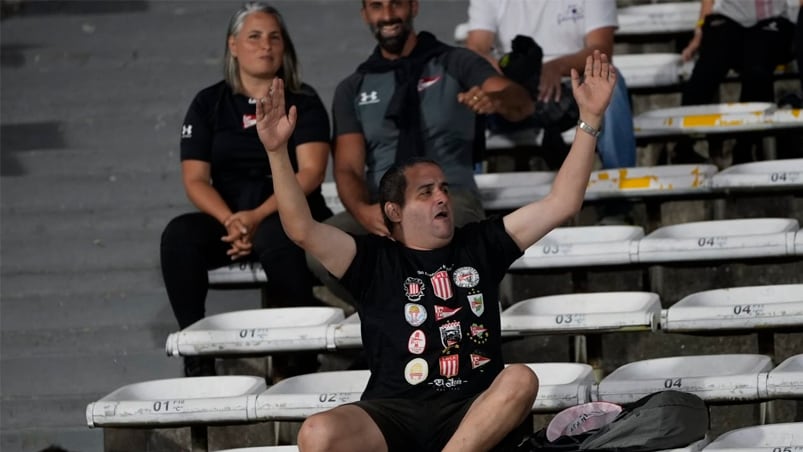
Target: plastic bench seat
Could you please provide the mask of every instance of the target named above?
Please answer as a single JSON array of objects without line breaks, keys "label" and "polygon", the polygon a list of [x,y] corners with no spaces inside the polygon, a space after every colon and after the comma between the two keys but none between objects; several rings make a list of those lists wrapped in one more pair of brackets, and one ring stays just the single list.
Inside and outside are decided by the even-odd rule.
[{"label": "plastic bench seat", "polygon": [[760,330],[797,327],[803,331],[803,284],[775,285],[738,287],[697,292],[687,296],[662,312],[661,321],[662,330],[669,332]]},{"label": "plastic bench seat", "polygon": [[332,331],[332,336],[329,342],[331,344],[330,348],[335,350],[340,349],[362,348],[361,331],[361,323],[358,313],[355,312],[339,324],[335,325]]},{"label": "plastic bench seat", "polygon": [[789,256],[794,254],[795,233],[800,229],[797,219],[781,218],[756,218],[754,219],[743,219],[694,222],[661,227],[638,241],[638,251],[634,258],[634,262],[649,263],[712,260],[725,260],[745,258]]},{"label": "plastic bench seat", "polygon": [[225,313],[206,317],[180,331],[169,335],[166,342],[166,351],[169,356],[212,355],[264,353],[305,350],[323,350],[327,349],[330,326],[342,321],[344,317],[343,309],[331,307],[295,307],[248,310]]},{"label": "plastic bench seat", "polygon": [[504,173],[475,174],[475,179],[481,194],[483,207],[488,210],[513,209],[520,207],[548,195],[555,176],[555,172],[507,172]]},{"label": "plastic bench seat", "polygon": [[709,191],[709,181],[718,171],[715,165],[687,165],[664,165],[660,166],[624,168],[595,171],[591,175],[585,197],[588,200],[604,198],[630,197],[668,196],[705,193]]},{"label": "plastic bench seat", "polygon": [[574,334],[623,331],[648,331],[656,329],[661,307],[659,296],[655,293],[643,292],[603,292],[539,297],[517,302],[502,313],[501,320],[503,334],[509,335],[540,334]]},{"label": "plastic bench seat", "polygon": [[639,54],[629,54],[615,55],[615,67],[624,78],[629,89],[638,88],[647,88],[677,85],[689,72],[683,62],[680,54],[674,53],[643,53]]},{"label": "plastic bench seat", "polygon": [[554,229],[534,244],[526,249],[523,255],[510,266],[511,270],[522,269],[631,264],[631,255],[635,242],[644,236],[644,229],[639,226],[586,226],[584,227],[564,227]]},{"label": "plastic bench seat", "polygon": [[267,283],[267,277],[259,262],[239,262],[208,271],[209,285],[255,284],[262,284]]},{"label": "plastic bench seat", "polygon": [[773,368],[770,356],[751,354],[720,354],[661,358],[638,361],[623,365],[602,380],[597,387],[596,396],[598,400],[620,403],[628,403],[654,392],[670,389],[693,393],[708,402],[723,402],[728,403],[761,400],[766,397],[766,386],[762,383],[768,371]]},{"label": "plastic bench seat", "polygon": [[216,376],[157,380],[142,382],[121,387],[97,401],[87,405],[86,416],[89,427],[152,427],[220,423],[251,422],[256,421],[256,397],[267,388],[264,379],[251,376]]},{"label": "plastic bench seat", "polygon": [[[503,134],[493,134],[486,130],[486,150],[492,150],[509,149],[519,147],[543,146],[543,129],[535,128],[529,128]],[[576,132],[576,128],[571,128],[561,133],[561,137],[564,142],[569,145],[573,142]]]},{"label": "plastic bench seat", "polygon": [[782,398],[803,399],[803,353],[789,357],[769,372],[767,379],[767,392],[769,398]]},{"label": "plastic bench seat", "polygon": [[803,186],[803,159],[783,159],[748,163],[734,165],[714,175],[711,179],[711,188],[722,189],[762,189],[775,188],[784,189]]},{"label": "plastic bench seat", "polygon": [[691,32],[699,16],[700,6],[694,2],[670,2],[666,3],[632,6],[618,9],[618,17],[619,27],[615,34],[620,35],[687,31]]},{"label": "plastic bench seat", "polygon": [[803,118],[799,109],[777,109],[773,103],[729,103],[676,107],[651,110],[634,117],[634,128],[637,139],[704,134],[730,134],[738,132],[770,132],[775,130],[803,128]]},{"label": "plastic bench seat", "polygon": [[803,421],[794,423],[783,423],[753,426],[737,429],[724,433],[705,447],[702,451],[710,451],[757,452],[803,452]]},{"label": "plastic bench seat", "polygon": [[[545,171],[541,172],[514,172],[479,174],[475,175],[475,181],[478,186],[484,208],[489,210],[512,209],[517,208],[541,198],[545,196],[551,188],[551,184],[554,179],[555,172]],[[334,182],[327,182],[322,184],[322,192],[328,206],[335,214],[346,210],[338,196]]]},{"label": "plastic bench seat", "polygon": [[773,112],[771,121],[774,123],[789,124],[797,125],[803,128],[803,109],[785,108],[779,108]]},{"label": "plastic bench seat", "polygon": [[[370,376],[370,370],[323,372],[298,376],[285,379],[258,395],[256,403],[256,417],[260,420],[301,420],[313,414],[359,400]],[[567,407],[590,401],[590,389],[594,382],[592,369],[590,365],[574,363],[539,363],[526,365],[535,371],[540,381],[539,392],[533,407],[534,412],[554,412]]]},{"label": "plastic bench seat", "polygon": [[803,232],[798,231],[796,234],[794,247],[795,249],[795,254],[799,256],[803,256]]},{"label": "plastic bench seat", "polygon": [[526,365],[535,372],[539,380],[539,390],[533,406],[533,412],[556,412],[568,407],[591,401],[590,391],[595,382],[592,367],[586,364],[576,363],[527,363]]},{"label": "plastic bench seat", "polygon": [[256,417],[262,420],[302,420],[311,415],[344,404],[358,401],[367,384],[370,374],[368,370],[322,372],[295,376],[281,381],[260,394],[257,398],[256,405]]}]

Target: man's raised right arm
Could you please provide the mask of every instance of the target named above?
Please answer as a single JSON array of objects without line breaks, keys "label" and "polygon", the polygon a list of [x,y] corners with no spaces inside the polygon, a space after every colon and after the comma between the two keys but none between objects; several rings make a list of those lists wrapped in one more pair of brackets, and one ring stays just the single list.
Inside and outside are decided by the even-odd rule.
[{"label": "man's raised right arm", "polygon": [[257,102],[257,131],[269,158],[273,179],[274,191],[283,228],[290,239],[321,262],[328,271],[338,278],[344,275],[356,253],[356,245],[353,237],[337,228],[316,221],[312,216],[304,193],[299,184],[291,164],[287,148],[287,143],[296,124],[297,111],[294,105],[285,115],[284,86],[282,80],[277,77],[273,81],[270,93]]}]

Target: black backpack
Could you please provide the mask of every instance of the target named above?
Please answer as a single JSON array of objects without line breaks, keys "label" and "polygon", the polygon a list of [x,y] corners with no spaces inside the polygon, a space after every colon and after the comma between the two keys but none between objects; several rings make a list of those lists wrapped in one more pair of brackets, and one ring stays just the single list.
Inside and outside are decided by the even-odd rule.
[{"label": "black backpack", "polygon": [[610,423],[598,429],[572,436],[562,436],[551,442],[546,439],[546,429],[538,430],[518,446],[517,452],[544,451],[575,451],[592,450],[634,452],[643,452],[684,447],[696,441],[704,438],[709,427],[708,409],[701,398],[689,393],[669,390],[650,394],[634,402],[624,405],[621,413]]}]

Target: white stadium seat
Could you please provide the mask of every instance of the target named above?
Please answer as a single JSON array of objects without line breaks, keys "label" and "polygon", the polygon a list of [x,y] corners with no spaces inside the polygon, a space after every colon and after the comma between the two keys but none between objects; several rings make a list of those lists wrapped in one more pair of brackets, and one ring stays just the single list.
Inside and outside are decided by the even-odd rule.
[{"label": "white stadium seat", "polygon": [[634,127],[637,137],[658,137],[695,134],[715,134],[741,132],[771,131],[776,129],[803,128],[803,121],[800,117],[800,110],[788,109],[777,109],[773,103],[752,102],[754,103],[727,103],[664,108],[647,111],[634,117]]},{"label": "white stadium seat", "polygon": [[691,73],[682,60],[681,55],[676,53],[642,53],[640,54],[626,54],[616,55],[614,61],[616,68],[625,80],[629,89],[637,88],[671,86],[679,83]]},{"label": "white stadium seat", "polygon": [[597,400],[618,403],[628,403],[654,392],[670,389],[692,393],[709,402],[737,403],[741,401],[757,401],[766,398],[766,385],[760,382],[773,367],[770,356],[751,354],[722,354],[659,358],[632,362],[619,367],[601,381],[592,395]]},{"label": "white stadium seat", "polygon": [[555,176],[554,172],[534,172],[510,172],[479,174],[475,175],[475,180],[480,191],[483,207],[488,210],[513,209],[520,207],[548,195]]},{"label": "white stadium seat", "polygon": [[711,187],[717,189],[766,189],[771,188],[786,189],[794,187],[803,187],[803,159],[781,159],[733,165],[714,175],[711,179]]},{"label": "white stadium seat", "polygon": [[[256,417],[260,420],[302,420],[313,414],[359,400],[371,374],[367,370],[349,371],[323,372],[292,377],[281,381],[257,396],[256,405]],[[533,407],[533,412],[555,412],[567,407],[590,401],[590,392],[595,379],[590,365],[576,363],[536,363],[527,365],[539,376],[539,392]]]},{"label": "white stadium seat", "polygon": [[142,382],[121,387],[95,402],[88,404],[86,411],[86,417],[89,427],[153,427],[221,423],[254,422],[256,418],[256,398],[267,388],[264,379],[251,376],[216,376],[157,380]]},{"label": "white stadium seat", "polygon": [[635,248],[635,242],[644,236],[644,229],[639,226],[587,226],[585,227],[564,227],[554,229],[534,244],[526,249],[523,255],[510,266],[511,270],[524,269],[608,265],[631,264],[631,253]]},{"label": "white stadium seat", "polygon": [[769,372],[767,379],[767,391],[768,397],[772,399],[779,398],[803,399],[803,353],[789,357]]},{"label": "white stadium seat", "polygon": [[638,241],[638,251],[634,258],[634,262],[646,263],[712,260],[724,260],[744,258],[788,256],[793,255],[795,248],[794,242],[799,226],[797,219],[781,218],[755,218],[749,219],[721,220],[685,223],[661,227]]},{"label": "white stadium seat", "polygon": [[693,194],[701,194],[709,191],[709,180],[717,173],[717,166],[705,164],[706,165],[682,164],[684,165],[666,165],[647,167],[639,167],[612,169],[595,171],[591,175],[585,197],[588,200],[605,198],[628,197],[670,196]]},{"label": "white stadium seat", "polygon": [[[479,174],[475,175],[475,181],[479,189],[484,208],[489,210],[510,209],[517,208],[541,198],[548,194],[556,172],[542,171],[544,172],[514,172]],[[324,182],[322,186],[322,192],[328,206],[335,214],[346,210],[338,196],[334,182]]]},{"label": "white stadium seat", "polygon": [[257,262],[239,262],[208,271],[209,285],[240,284],[255,284],[267,282],[267,277],[262,268],[261,263]]},{"label": "white stadium seat", "polygon": [[355,312],[343,321],[336,325],[332,329],[332,335],[329,341],[330,349],[341,349],[362,348],[361,331],[361,323],[358,313]]},{"label": "white stadium seat", "polygon": [[329,330],[331,326],[342,321],[344,317],[343,309],[331,307],[294,307],[292,308],[277,308],[236,311],[206,317],[180,331],[169,335],[166,342],[166,351],[169,356],[177,356],[268,353],[286,351],[311,350],[326,350],[328,345]]},{"label": "white stadium seat", "polygon": [[668,2],[662,3],[625,7],[618,10],[618,17],[619,27],[616,32],[617,35],[652,33],[659,33],[692,31],[699,16],[700,6],[695,2]]},{"label": "white stadium seat", "polygon": [[358,401],[367,384],[370,374],[367,370],[322,372],[291,377],[279,382],[257,396],[256,405],[256,417],[261,420],[302,420],[313,414],[330,409],[343,404]]},{"label": "white stadium seat", "polygon": [[803,232],[799,231],[796,233],[795,242],[795,254],[799,256],[803,256]]},{"label": "white stadium seat", "polygon": [[659,296],[655,293],[643,292],[603,292],[601,293],[587,293],[547,296],[534,298],[517,302],[502,313],[501,322],[503,335],[548,334],[577,334],[622,331],[650,331],[656,329],[661,307]]},{"label": "white stadium seat", "polygon": [[796,327],[803,329],[803,284],[784,284],[759,286],[737,287],[704,291],[690,294],[662,312],[661,321],[661,330],[669,332],[680,332],[736,330],[765,330],[773,328]]},{"label": "white stadium seat", "polygon": [[539,390],[533,406],[533,412],[557,412],[565,408],[591,401],[590,391],[595,381],[592,367],[586,364],[576,363],[528,363],[527,365],[535,372],[539,380]]},{"label": "white stadium seat", "polygon": [[724,433],[705,447],[702,451],[763,452],[803,452],[803,421],[795,423],[785,423],[762,425],[741,428]]}]

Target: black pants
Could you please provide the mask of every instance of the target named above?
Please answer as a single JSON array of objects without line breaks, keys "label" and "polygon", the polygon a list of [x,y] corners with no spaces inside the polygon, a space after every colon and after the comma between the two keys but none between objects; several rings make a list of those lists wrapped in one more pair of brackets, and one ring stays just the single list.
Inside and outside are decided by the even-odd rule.
[{"label": "black pants", "polygon": [[[720,85],[731,68],[740,74],[741,85],[739,102],[775,102],[774,85],[774,73],[776,66],[791,61],[794,25],[785,18],[773,18],[762,20],[755,25],[747,28],[723,15],[711,14],[706,19],[702,29],[702,40],[699,50],[699,56],[691,76],[682,93],[682,105],[712,104],[718,96]],[[760,150],[760,138],[745,138],[735,144],[732,164],[743,163],[756,159],[752,152]],[[678,154],[676,163],[694,163],[692,143],[689,139],[679,141],[676,149]],[[722,147],[722,137],[709,137],[709,149]]]},{"label": "black pants", "polygon": [[[204,317],[206,296],[208,291],[208,280],[207,271],[231,263],[226,251],[231,247],[220,239],[228,233],[224,226],[211,216],[203,213],[188,213],[171,220],[163,232],[161,240],[161,269],[168,297],[180,328],[183,329]],[[259,260],[268,276],[268,287],[272,298],[287,306],[301,306],[313,304],[312,288],[314,280],[307,267],[304,252],[286,236],[277,213],[266,218],[259,226],[253,237],[253,254],[242,259]]]},{"label": "black pants", "polygon": [[747,29],[724,15],[712,14],[707,17],[702,29],[702,40],[699,51],[699,56],[690,79],[686,84],[682,94],[682,105],[695,105],[712,103],[722,82],[731,68],[740,74],[741,82],[740,102],[774,102],[774,89],[773,74],[777,65],[785,63],[792,59],[792,44],[795,25],[785,18],[766,19]]}]

